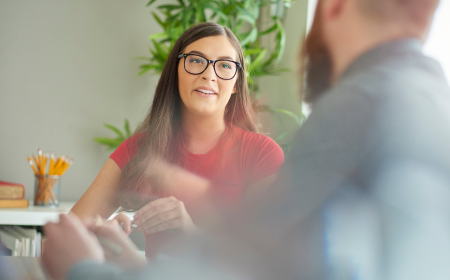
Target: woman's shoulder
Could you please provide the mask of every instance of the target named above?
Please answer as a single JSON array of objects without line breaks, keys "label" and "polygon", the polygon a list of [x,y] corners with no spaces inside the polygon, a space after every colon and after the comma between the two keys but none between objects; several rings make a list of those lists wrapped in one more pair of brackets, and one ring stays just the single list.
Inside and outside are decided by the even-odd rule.
[{"label": "woman's shoulder", "polygon": [[145,133],[143,132],[138,132],[134,134],[127,139],[125,140],[128,144],[129,145],[134,145],[136,146],[142,142],[145,138]]},{"label": "woman's shoulder", "polygon": [[231,125],[232,128],[243,149],[246,153],[252,152],[259,154],[270,154],[275,157],[280,158],[284,161],[284,155],[283,151],[279,145],[271,138],[263,134],[248,131],[234,125]]},{"label": "woman's shoulder", "polygon": [[240,152],[244,166],[244,169],[247,170],[248,177],[246,178],[246,182],[251,184],[276,173],[280,167],[284,162],[284,154],[281,148],[274,140],[267,136],[259,133],[251,132],[233,125],[232,127],[240,143]]},{"label": "woman's shoulder", "polygon": [[134,157],[137,152],[140,141],[141,141],[145,138],[145,134],[141,133],[136,133],[121,143],[116,149],[110,156],[110,158],[114,160],[118,165],[122,170],[126,164],[130,161],[132,157]]},{"label": "woman's shoulder", "polygon": [[260,144],[261,145],[265,144],[266,145],[279,147],[279,146],[273,139],[266,135],[259,133],[255,132],[251,132],[244,129],[231,124],[231,126],[238,139],[243,143],[247,144],[256,145]]}]

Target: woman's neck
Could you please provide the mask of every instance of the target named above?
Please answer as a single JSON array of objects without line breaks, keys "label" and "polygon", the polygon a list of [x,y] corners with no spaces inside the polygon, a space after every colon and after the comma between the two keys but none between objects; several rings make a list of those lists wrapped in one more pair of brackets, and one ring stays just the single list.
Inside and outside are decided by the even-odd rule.
[{"label": "woman's neck", "polygon": [[181,124],[182,132],[187,136],[183,143],[188,150],[192,153],[197,154],[205,154],[215,146],[219,141],[225,130],[226,126],[225,122],[223,118],[215,117],[211,117],[197,116],[189,114],[183,114]]}]

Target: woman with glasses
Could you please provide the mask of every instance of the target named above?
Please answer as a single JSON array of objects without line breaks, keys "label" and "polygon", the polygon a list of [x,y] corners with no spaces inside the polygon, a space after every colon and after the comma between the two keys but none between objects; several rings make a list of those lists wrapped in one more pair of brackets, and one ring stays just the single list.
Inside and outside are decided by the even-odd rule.
[{"label": "woman with glasses", "polygon": [[[186,30],[177,41],[169,55],[156,89],[152,105],[147,116],[133,136],[120,145],[111,155],[90,187],[71,211],[83,218],[98,214],[107,219],[119,206],[128,210],[139,210],[135,216],[135,221],[138,231],[143,231],[146,236],[146,256],[151,258],[158,252],[167,239],[179,234],[196,231],[195,213],[190,213],[190,205],[181,203],[181,198],[173,195],[176,191],[164,189],[156,180],[150,183],[142,183],[143,174],[148,171],[148,157],[156,156],[169,163],[173,164],[215,183],[211,192],[222,200],[226,206],[240,199],[250,186],[275,174],[284,160],[282,149],[270,138],[259,134],[248,90],[243,53],[238,40],[228,28],[214,23],[203,23]],[[131,232],[130,222],[126,216],[119,214],[118,218],[127,233]]]}]

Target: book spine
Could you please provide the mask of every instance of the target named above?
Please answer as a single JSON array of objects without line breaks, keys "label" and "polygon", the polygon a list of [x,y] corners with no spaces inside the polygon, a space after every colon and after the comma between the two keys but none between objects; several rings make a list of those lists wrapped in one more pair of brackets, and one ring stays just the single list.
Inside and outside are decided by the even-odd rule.
[{"label": "book spine", "polygon": [[28,207],[29,203],[30,202],[26,199],[20,199],[6,200],[0,199],[0,208],[24,208]]},{"label": "book spine", "polygon": [[23,199],[25,195],[25,187],[22,185],[8,185],[0,184],[0,199]]}]

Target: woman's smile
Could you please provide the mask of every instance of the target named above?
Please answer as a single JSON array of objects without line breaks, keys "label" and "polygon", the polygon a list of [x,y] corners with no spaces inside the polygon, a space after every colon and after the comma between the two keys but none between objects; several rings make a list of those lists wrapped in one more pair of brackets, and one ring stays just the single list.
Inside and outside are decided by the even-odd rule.
[{"label": "woman's smile", "polygon": [[197,88],[194,91],[196,94],[204,98],[212,98],[216,96],[217,96],[217,92],[213,89],[209,87],[202,86]]}]

